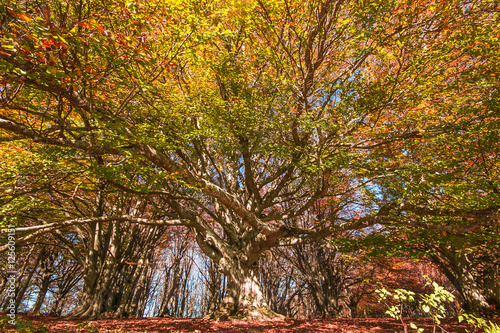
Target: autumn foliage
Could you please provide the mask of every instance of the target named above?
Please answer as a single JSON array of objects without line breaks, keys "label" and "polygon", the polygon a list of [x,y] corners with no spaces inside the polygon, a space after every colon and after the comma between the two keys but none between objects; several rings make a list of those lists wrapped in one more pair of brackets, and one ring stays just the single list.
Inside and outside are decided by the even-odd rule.
[{"label": "autumn foliage", "polygon": [[[8,1],[0,3],[0,216],[2,227],[15,226],[18,256],[17,309],[83,318],[142,316],[272,319],[287,317],[383,316],[383,312],[374,300],[374,290],[382,285],[394,288],[403,286],[425,293],[425,275],[430,275],[455,293],[459,301],[448,309],[451,316],[461,307],[473,313],[491,315],[500,309],[499,250],[500,187],[499,128],[500,9],[495,1],[320,0],[188,1]],[[2,268],[3,287],[7,282],[7,270]],[[4,308],[9,300],[5,292],[1,295]]]}]

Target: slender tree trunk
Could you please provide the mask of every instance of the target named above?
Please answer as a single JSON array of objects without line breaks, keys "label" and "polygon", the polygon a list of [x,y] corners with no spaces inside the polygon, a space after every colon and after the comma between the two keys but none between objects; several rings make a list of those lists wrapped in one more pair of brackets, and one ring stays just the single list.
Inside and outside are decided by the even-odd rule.
[{"label": "slender tree trunk", "polygon": [[133,273],[132,281],[126,286],[118,308],[116,311],[116,315],[120,318],[134,314],[132,313],[135,309],[135,305],[131,304],[133,295],[139,292],[138,287],[140,288],[146,275],[149,264],[149,257],[144,258],[146,259],[140,258],[137,266]]},{"label": "slender tree trunk", "polygon": [[208,298],[206,301],[206,313],[211,314],[209,313],[215,312],[221,302],[226,291],[226,285],[225,280],[214,260],[207,259],[205,267],[208,274],[207,289],[208,287]]},{"label": "slender tree trunk", "polygon": [[[25,293],[33,276],[33,275],[37,268],[43,255],[45,254],[45,247],[43,247],[37,255],[36,259],[35,259],[33,264],[22,284],[20,285],[18,290],[16,290],[16,309],[18,309],[21,303]],[[29,257],[34,248],[32,248],[29,253],[25,264],[25,266],[28,262]],[[24,268],[20,271],[24,271],[25,267],[22,267]],[[5,310],[5,306],[4,304],[4,308]]]},{"label": "slender tree trunk", "polygon": [[179,291],[180,271],[180,262],[182,259],[182,257],[176,257],[173,264],[168,268],[166,273],[162,301],[159,313],[158,315],[162,317],[173,317],[175,312],[172,308],[172,303],[171,301],[175,294]]},{"label": "slender tree trunk", "polygon": [[51,307],[50,314],[54,316],[60,316],[61,314],[60,304],[65,295],[61,293],[58,293],[55,298],[53,302]]},{"label": "slender tree trunk", "polygon": [[51,272],[48,272],[43,274],[43,278],[41,283],[39,292],[34,306],[32,311],[34,315],[38,315],[39,313],[44,300],[50,283]]},{"label": "slender tree trunk", "polygon": [[[154,290],[155,289],[152,285],[153,278],[155,273],[155,269],[149,269],[143,281],[143,285],[140,288],[140,292],[135,294],[133,302],[136,306],[137,317],[144,317],[146,306],[147,306],[151,296],[155,293]],[[151,260],[154,261],[154,259]]]}]

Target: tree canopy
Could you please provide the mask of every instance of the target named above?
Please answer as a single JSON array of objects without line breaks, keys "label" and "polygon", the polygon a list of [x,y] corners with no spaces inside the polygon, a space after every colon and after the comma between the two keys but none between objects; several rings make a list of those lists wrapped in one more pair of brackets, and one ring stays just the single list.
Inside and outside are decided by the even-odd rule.
[{"label": "tree canopy", "polygon": [[[0,137],[3,163],[1,212],[5,225],[15,220],[25,242],[48,230],[83,224],[117,221],[139,224],[187,226],[203,252],[217,263],[228,279],[228,292],[215,317],[239,314],[265,316],[257,269],[260,256],[272,247],[311,243],[340,231],[387,227],[433,239],[436,231],[452,235],[480,234],[498,246],[499,173],[498,150],[499,5],[490,1],[333,1],[267,0],[245,1],[124,1],[76,2],[52,1],[41,4],[25,1],[5,1],[1,4],[0,57]],[[136,208],[102,208],[103,197],[122,194],[134,197]]]}]

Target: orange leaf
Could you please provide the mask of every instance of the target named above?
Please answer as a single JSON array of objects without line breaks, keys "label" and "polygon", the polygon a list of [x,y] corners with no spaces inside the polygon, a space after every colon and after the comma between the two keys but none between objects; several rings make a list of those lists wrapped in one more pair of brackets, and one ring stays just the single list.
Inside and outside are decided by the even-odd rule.
[{"label": "orange leaf", "polygon": [[82,27],[85,28],[91,28],[91,25],[85,22],[78,22],[77,24]]},{"label": "orange leaf", "polygon": [[31,22],[32,20],[31,18],[24,14],[17,13],[17,16],[27,22]]}]

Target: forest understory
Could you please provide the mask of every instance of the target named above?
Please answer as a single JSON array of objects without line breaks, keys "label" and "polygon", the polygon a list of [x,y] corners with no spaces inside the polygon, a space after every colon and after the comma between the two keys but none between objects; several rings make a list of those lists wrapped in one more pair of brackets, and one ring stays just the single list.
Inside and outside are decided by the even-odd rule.
[{"label": "forest understory", "polygon": [[[255,333],[260,332],[278,333],[285,332],[305,333],[310,332],[340,332],[351,333],[374,332],[405,332],[401,322],[390,318],[354,318],[332,319],[288,319],[265,321],[247,321],[243,320],[215,321],[196,319],[143,318],[139,319],[132,318],[124,319],[105,319],[93,321],[68,320],[58,317],[21,315],[17,318],[32,323],[31,332],[36,333],[48,332],[53,333],[118,333],[125,332],[129,333],[192,332],[226,332],[236,333],[251,332]],[[457,318],[449,317],[443,320],[441,326],[446,332],[483,332],[474,329],[466,324],[458,322]],[[432,318],[406,318],[406,324],[412,322],[427,332],[433,332]],[[6,332],[19,332],[15,329],[6,329]],[[498,316],[493,322],[500,323]],[[439,327],[436,332],[442,332]]]}]

